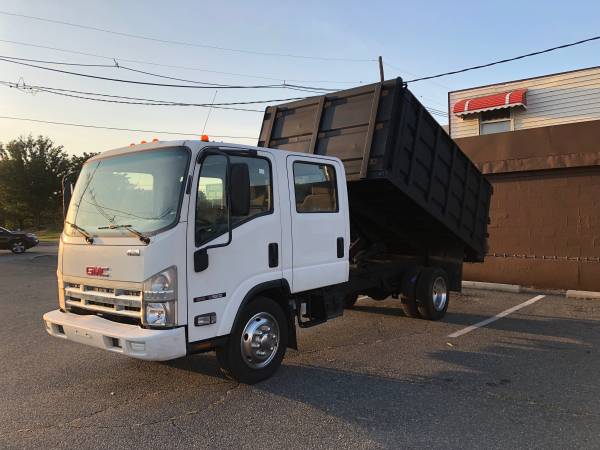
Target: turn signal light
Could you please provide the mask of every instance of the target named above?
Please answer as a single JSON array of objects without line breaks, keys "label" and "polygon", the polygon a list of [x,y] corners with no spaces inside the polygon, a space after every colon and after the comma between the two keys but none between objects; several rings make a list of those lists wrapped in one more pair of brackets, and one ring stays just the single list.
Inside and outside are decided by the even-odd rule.
[{"label": "turn signal light", "polygon": [[209,136],[205,134],[204,134],[202,135],[201,136],[201,141],[204,142],[209,142]]}]

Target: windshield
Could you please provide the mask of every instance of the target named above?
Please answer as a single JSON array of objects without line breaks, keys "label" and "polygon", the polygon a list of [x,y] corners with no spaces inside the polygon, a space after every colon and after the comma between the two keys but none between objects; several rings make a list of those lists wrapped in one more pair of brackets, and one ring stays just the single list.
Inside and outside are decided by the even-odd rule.
[{"label": "windshield", "polygon": [[[122,228],[106,229],[107,226],[127,225],[142,233],[152,233],[172,226],[178,218],[179,205],[185,183],[190,151],[183,147],[163,149],[131,153],[90,162],[83,167],[74,190],[66,221],[75,225],[96,236],[109,235],[132,235]],[[70,236],[79,234],[73,227],[66,227]]]}]

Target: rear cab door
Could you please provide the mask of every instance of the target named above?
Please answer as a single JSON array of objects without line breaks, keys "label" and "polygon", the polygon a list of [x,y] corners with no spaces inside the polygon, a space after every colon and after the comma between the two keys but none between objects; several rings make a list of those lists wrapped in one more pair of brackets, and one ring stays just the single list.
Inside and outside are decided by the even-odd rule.
[{"label": "rear cab door", "polygon": [[287,160],[287,168],[291,222],[292,260],[292,292],[300,292],[331,285],[347,282],[349,271],[348,254],[350,234],[347,189],[344,169],[342,164],[338,159],[296,155],[288,155]]}]

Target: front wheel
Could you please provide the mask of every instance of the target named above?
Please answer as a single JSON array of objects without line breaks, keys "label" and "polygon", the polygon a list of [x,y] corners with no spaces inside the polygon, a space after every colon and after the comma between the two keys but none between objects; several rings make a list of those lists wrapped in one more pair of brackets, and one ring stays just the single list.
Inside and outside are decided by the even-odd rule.
[{"label": "front wheel", "polygon": [[448,308],[449,300],[448,279],[446,273],[442,269],[436,268],[425,268],[420,274],[417,283],[417,303],[419,312],[423,318],[430,320],[439,320],[444,317]]},{"label": "front wheel", "polygon": [[24,253],[26,249],[24,242],[20,241],[13,241],[10,248],[13,253],[18,254]]},{"label": "front wheel", "polygon": [[272,376],[280,366],[286,351],[287,345],[288,329],[286,317],[280,305],[271,299],[264,297],[257,297],[247,305],[244,308],[239,319],[234,326],[226,344],[216,350],[219,363],[224,373],[242,383],[253,384],[264,380]]}]

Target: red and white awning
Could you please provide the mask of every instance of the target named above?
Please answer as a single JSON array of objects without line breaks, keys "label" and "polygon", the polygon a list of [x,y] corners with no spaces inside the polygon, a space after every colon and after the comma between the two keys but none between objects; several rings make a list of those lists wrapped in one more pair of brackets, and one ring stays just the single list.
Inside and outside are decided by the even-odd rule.
[{"label": "red and white awning", "polygon": [[455,103],[453,107],[453,114],[460,116],[491,110],[516,107],[520,106],[525,107],[527,106],[527,101],[526,97],[527,89],[520,89],[516,90],[474,98],[461,100]]}]

